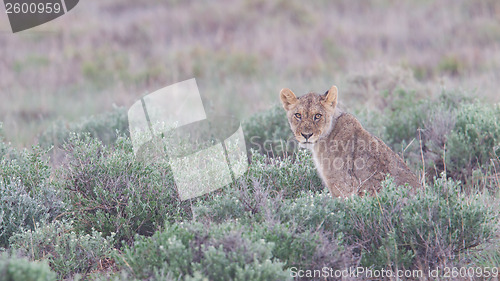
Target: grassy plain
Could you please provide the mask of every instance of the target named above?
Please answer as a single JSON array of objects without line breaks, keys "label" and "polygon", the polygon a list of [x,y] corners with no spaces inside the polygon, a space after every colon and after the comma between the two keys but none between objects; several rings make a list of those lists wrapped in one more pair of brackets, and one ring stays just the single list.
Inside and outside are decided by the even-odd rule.
[{"label": "grassy plain", "polygon": [[196,77],[207,107],[218,111],[222,107],[242,118],[246,118],[277,103],[277,94],[281,88],[288,87],[299,93],[326,91],[333,83],[339,85],[342,102],[357,108],[372,108],[381,104],[379,93],[401,87],[415,89],[416,99],[438,94],[444,89],[457,89],[490,102],[499,102],[500,45],[500,5],[494,0],[472,1],[397,1],[381,0],[364,3],[352,3],[348,1],[262,1],[150,1],[144,3],[128,0],[110,0],[105,2],[87,1],[79,3],[78,8],[57,20],[19,34],[11,34],[6,20],[0,22],[0,96],[0,115],[7,138],[17,146],[26,146],[35,142],[35,137],[57,119],[70,122],[94,114],[111,110],[114,105],[128,107],[143,94],[192,77]]}]

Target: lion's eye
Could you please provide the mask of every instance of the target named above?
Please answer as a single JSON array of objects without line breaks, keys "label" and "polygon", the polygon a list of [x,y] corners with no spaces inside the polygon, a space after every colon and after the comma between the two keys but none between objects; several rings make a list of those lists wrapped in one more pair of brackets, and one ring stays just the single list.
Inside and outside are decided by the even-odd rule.
[{"label": "lion's eye", "polygon": [[315,121],[319,120],[322,116],[322,115],[318,113],[319,114],[315,114],[314,119]]},{"label": "lion's eye", "polygon": [[294,115],[297,119],[301,119],[301,114],[299,113],[295,113],[295,115]]}]

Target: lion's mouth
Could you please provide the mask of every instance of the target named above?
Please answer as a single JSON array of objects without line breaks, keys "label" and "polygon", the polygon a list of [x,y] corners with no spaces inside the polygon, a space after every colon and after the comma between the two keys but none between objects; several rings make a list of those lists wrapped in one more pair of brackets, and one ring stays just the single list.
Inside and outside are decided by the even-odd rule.
[{"label": "lion's mouth", "polygon": [[315,144],[316,141],[314,140],[307,139],[309,140],[299,140],[299,143],[305,145],[311,145]]},{"label": "lion's mouth", "polygon": [[314,146],[314,142],[309,141],[305,141],[303,142],[299,142],[299,147],[308,149],[312,149]]}]

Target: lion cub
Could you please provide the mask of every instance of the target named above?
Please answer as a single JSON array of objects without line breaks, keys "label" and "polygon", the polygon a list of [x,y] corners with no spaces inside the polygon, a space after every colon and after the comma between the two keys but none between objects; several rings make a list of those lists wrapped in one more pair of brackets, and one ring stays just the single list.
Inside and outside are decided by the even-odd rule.
[{"label": "lion cub", "polygon": [[367,192],[372,195],[381,189],[381,183],[389,173],[394,178],[397,185],[403,185],[407,184],[412,188],[420,187],[419,181],[399,156],[395,153],[382,141],[365,130],[354,116],[337,108],[337,99],[338,91],[336,86],[332,86],[324,95],[310,93],[297,98],[291,90],[286,88],[281,90],[280,97],[294,135],[301,146],[312,150],[315,165],[320,175],[333,197],[346,197],[354,194],[363,195]]}]

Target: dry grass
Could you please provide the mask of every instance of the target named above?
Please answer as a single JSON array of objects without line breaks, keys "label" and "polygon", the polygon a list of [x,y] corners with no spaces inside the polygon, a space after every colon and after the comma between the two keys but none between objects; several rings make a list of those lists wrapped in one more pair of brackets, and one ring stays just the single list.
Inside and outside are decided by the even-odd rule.
[{"label": "dry grass", "polygon": [[129,106],[142,94],[194,76],[204,94],[206,108],[216,110],[223,106],[243,118],[276,102],[279,89],[289,87],[300,93],[326,90],[333,82],[340,86],[342,98],[350,105],[370,106],[377,103],[380,91],[402,86],[417,89],[420,96],[431,95],[444,89],[457,88],[496,102],[500,100],[498,93],[500,66],[500,2],[493,0],[398,1],[382,0],[355,3],[346,0],[306,2],[297,0],[259,1],[149,1],[145,3],[129,0],[109,0],[105,1],[81,1],[72,12],[50,23],[19,34],[10,34],[6,20],[0,21],[0,117],[8,139],[21,147],[34,142],[34,137],[56,119],[70,120],[111,109],[112,105]]}]

